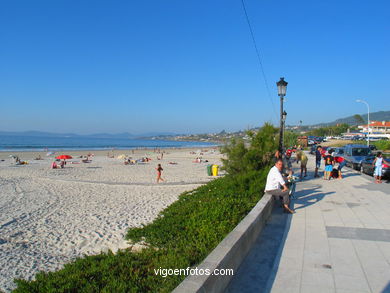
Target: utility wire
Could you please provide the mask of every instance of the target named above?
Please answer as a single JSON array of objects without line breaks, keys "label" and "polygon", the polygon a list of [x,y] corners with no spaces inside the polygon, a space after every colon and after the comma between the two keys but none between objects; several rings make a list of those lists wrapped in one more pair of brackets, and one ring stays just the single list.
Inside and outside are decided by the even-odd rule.
[{"label": "utility wire", "polygon": [[254,34],[248,15],[244,1],[245,0],[241,0],[242,5],[246,18],[247,22],[250,32],[254,46],[259,64],[260,66],[260,68],[269,98],[271,102],[273,110],[278,120],[278,115],[275,109],[275,106],[270,91],[265,72],[261,57],[259,48],[258,47],[255,39]]}]

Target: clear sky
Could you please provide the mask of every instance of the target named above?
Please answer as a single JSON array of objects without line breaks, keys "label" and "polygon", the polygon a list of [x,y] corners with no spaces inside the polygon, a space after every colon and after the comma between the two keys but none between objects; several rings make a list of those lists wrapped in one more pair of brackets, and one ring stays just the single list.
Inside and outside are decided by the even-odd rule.
[{"label": "clear sky", "polygon": [[207,132],[243,129],[260,125],[266,121],[277,124],[279,104],[275,82],[282,76],[289,82],[286,99],[287,124],[297,124],[300,119],[305,124],[324,122],[366,111],[365,105],[354,102],[358,97],[369,101],[372,111],[390,110],[389,80],[390,76],[390,1],[309,0],[297,1],[245,0],[248,13],[260,51],[270,91],[269,95],[256,58],[256,54],[240,0],[219,0],[91,1],[78,0],[22,1],[0,1],[0,130],[9,131],[33,130],[83,133],[127,131],[133,133],[156,131],[183,132]]}]

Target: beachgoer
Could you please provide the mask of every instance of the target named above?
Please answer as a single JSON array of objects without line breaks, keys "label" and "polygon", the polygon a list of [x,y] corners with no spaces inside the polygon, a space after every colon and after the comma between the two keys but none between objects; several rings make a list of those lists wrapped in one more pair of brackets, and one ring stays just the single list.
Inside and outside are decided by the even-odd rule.
[{"label": "beachgoer", "polygon": [[382,183],[382,167],[383,161],[382,152],[378,152],[376,157],[375,158],[373,162],[373,166],[375,167],[374,173],[375,183]]},{"label": "beachgoer", "polygon": [[322,158],[321,153],[322,149],[321,146],[317,146],[317,148],[315,154],[316,158],[315,165],[315,172],[314,177],[317,178],[319,177],[318,172],[319,167],[320,169],[321,161]]},{"label": "beachgoer", "polygon": [[60,164],[60,168],[64,168],[65,166],[65,160],[62,161],[61,160],[59,166]]},{"label": "beachgoer", "polygon": [[55,161],[53,161],[51,165],[52,170],[53,169],[57,169],[58,167]]},{"label": "beachgoer", "polygon": [[157,173],[157,182],[158,184],[160,180],[163,181],[165,180],[161,177],[161,176],[163,169],[161,166],[161,164],[158,164],[157,169],[156,167]]},{"label": "beachgoer", "polygon": [[[279,199],[281,196],[283,200],[283,205],[285,212],[294,213],[294,211],[288,207],[290,202],[289,195],[289,190],[283,178],[281,173],[283,169],[283,159],[278,159],[275,164],[270,170],[268,174],[266,183],[265,192],[272,195],[274,198]],[[283,187],[283,189],[280,188]]]},{"label": "beachgoer", "polygon": [[334,160],[331,154],[328,152],[325,156],[324,158],[325,164],[324,179],[326,180],[330,180],[331,178],[331,174],[333,170]]}]

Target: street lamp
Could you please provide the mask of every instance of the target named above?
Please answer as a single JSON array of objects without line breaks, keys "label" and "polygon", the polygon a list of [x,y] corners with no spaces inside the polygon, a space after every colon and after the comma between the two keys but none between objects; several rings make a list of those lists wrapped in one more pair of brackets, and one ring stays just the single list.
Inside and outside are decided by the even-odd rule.
[{"label": "street lamp", "polygon": [[[280,153],[283,153],[283,132],[284,118],[285,120],[287,114],[283,109],[283,103],[284,97],[286,94],[286,89],[288,84],[289,83],[284,80],[284,77],[281,77],[279,81],[277,82],[278,94],[280,97],[280,132],[279,145],[279,149]],[[285,116],[284,114],[285,112]]]},{"label": "street lamp", "polygon": [[283,120],[284,123],[286,121],[287,113],[286,111],[283,111],[283,116],[282,114]]},{"label": "street lamp", "polygon": [[283,127],[282,142],[282,149],[284,146],[284,136],[286,121],[287,116],[287,112],[285,111],[283,111],[282,120],[283,118]]},{"label": "street lamp", "polygon": [[370,116],[369,116],[370,114],[369,105],[366,101],[359,99],[357,99],[356,102],[362,103],[366,104],[368,113],[368,121],[367,134],[368,132],[367,146],[369,146],[370,140]]}]

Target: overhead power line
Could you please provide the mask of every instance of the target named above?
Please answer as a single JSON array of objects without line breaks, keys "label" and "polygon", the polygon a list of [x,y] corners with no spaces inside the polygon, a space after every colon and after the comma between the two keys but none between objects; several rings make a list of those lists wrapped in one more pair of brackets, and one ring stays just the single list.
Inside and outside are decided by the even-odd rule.
[{"label": "overhead power line", "polygon": [[251,36],[253,42],[257,57],[260,68],[261,73],[264,81],[268,96],[271,102],[273,110],[278,120],[278,115],[275,109],[275,107],[270,90],[266,76],[262,60],[258,46],[255,39],[253,30],[248,15],[244,0],[241,0],[242,5],[245,15],[250,32]]}]

